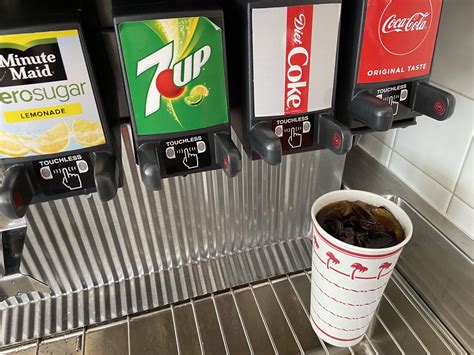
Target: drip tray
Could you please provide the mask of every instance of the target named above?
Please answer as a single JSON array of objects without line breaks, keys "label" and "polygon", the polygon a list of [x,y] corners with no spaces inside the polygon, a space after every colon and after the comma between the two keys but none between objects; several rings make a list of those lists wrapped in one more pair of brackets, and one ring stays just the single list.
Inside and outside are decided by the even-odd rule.
[{"label": "drip tray", "polygon": [[196,298],[147,313],[133,316],[102,326],[85,329],[79,332],[12,349],[6,353],[37,354],[63,353],[74,354],[188,354],[296,354],[300,353],[311,354],[459,354],[466,353],[463,349],[396,271],[387,287],[376,316],[362,342],[353,348],[336,348],[322,342],[313,332],[309,318],[310,290],[310,271],[296,273],[238,287]]}]

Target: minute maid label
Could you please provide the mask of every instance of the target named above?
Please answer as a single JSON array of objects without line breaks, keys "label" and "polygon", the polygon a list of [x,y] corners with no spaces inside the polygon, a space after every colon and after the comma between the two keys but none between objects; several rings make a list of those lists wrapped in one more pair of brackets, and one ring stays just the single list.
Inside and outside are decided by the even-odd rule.
[{"label": "minute maid label", "polygon": [[0,36],[0,158],[9,158],[60,153],[105,144],[105,139],[85,60],[77,30],[42,32]]},{"label": "minute maid label", "polygon": [[189,17],[157,20],[126,22],[119,24],[119,34],[131,98],[133,115],[137,135],[162,134],[200,129],[227,123],[228,119],[222,39],[222,30],[205,17]]}]

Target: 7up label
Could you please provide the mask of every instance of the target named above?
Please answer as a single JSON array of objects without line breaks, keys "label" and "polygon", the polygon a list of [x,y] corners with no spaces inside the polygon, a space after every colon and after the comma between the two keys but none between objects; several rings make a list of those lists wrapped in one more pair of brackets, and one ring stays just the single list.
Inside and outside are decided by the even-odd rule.
[{"label": "7up label", "polygon": [[189,17],[169,19],[126,22],[119,24],[119,34],[131,104],[132,115],[137,135],[146,135],[165,134],[205,128],[228,123],[228,117],[222,39],[222,30],[205,17]]}]

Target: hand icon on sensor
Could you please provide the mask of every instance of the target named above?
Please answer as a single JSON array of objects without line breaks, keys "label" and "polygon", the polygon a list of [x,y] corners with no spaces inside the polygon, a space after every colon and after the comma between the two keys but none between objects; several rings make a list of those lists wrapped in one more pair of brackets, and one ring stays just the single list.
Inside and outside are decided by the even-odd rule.
[{"label": "hand icon on sensor", "polygon": [[79,189],[82,188],[82,182],[79,175],[74,173],[69,173],[69,171],[65,168],[62,169],[63,174],[63,178],[62,182],[64,186],[65,186],[71,190]]},{"label": "hand icon on sensor", "polygon": [[288,140],[288,142],[292,149],[293,148],[297,148],[301,147],[302,143],[302,136],[300,133],[296,133],[296,129],[295,128],[291,128],[290,131],[290,136]]},{"label": "hand icon on sensor", "polygon": [[193,169],[198,167],[199,165],[198,155],[193,153],[190,153],[190,149],[189,148],[185,148],[184,150],[184,154],[183,163],[188,169]]}]

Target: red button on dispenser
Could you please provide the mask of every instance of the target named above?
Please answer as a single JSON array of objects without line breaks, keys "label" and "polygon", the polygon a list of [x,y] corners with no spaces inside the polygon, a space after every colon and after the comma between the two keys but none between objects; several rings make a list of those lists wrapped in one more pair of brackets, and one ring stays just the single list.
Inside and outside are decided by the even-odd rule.
[{"label": "red button on dispenser", "polygon": [[444,115],[444,114],[446,110],[446,106],[444,102],[440,99],[436,101],[434,105],[434,110],[436,114],[440,116]]},{"label": "red button on dispenser", "polygon": [[341,137],[339,133],[335,132],[332,136],[332,142],[333,146],[335,149],[339,149],[341,145]]}]

